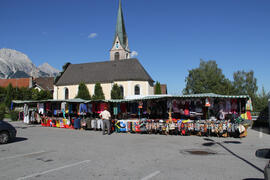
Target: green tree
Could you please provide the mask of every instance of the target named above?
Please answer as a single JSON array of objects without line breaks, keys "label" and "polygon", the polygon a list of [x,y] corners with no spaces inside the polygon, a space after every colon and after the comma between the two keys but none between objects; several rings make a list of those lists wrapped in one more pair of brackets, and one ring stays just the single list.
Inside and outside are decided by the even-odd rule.
[{"label": "green tree", "polygon": [[254,111],[256,112],[260,112],[267,108],[268,106],[268,99],[270,99],[270,92],[267,93],[264,88],[265,87],[262,87],[262,91],[260,93],[256,94],[256,95],[253,101]]},{"label": "green tree", "polygon": [[6,107],[5,104],[1,103],[0,106],[0,120],[3,120],[4,119],[5,111]]},{"label": "green tree", "polygon": [[19,100],[32,100],[32,89],[24,87],[20,88],[18,88],[17,91],[16,99]]},{"label": "green tree", "polygon": [[60,78],[64,73],[68,67],[68,66],[72,63],[68,62],[66,63],[62,66],[62,70],[54,79],[54,83],[57,83]]},{"label": "green tree", "polygon": [[186,86],[184,90],[183,91],[184,94],[191,94],[206,93],[227,94],[231,94],[233,90],[232,87],[232,83],[226,78],[225,77],[221,70],[216,63],[216,61],[207,61],[201,60],[200,63],[199,68],[197,68],[190,70],[188,75],[185,80],[186,82]]},{"label": "green tree", "polygon": [[31,100],[40,100],[40,94],[38,89],[33,89],[35,88],[31,89],[32,95]]},{"label": "green tree", "polygon": [[6,88],[0,87],[0,102],[4,102],[6,95]]},{"label": "green tree", "polygon": [[94,95],[93,96],[93,100],[104,100],[105,98],[102,88],[100,83],[96,83],[95,86]]},{"label": "green tree", "polygon": [[14,99],[14,89],[10,83],[6,89],[5,104],[7,108],[8,106],[8,110],[10,108],[12,100]]},{"label": "green tree", "polygon": [[160,82],[157,81],[155,87],[155,94],[162,94],[161,89]]},{"label": "green tree", "polygon": [[111,99],[123,99],[123,97],[120,87],[116,84],[114,84],[111,91]]},{"label": "green tree", "polygon": [[253,99],[251,100],[255,100],[257,91],[258,91],[257,80],[254,76],[254,72],[252,71],[247,72],[243,71],[236,71],[233,76],[234,80],[233,84],[234,88],[234,94],[239,95],[248,95]]},{"label": "green tree", "polygon": [[83,82],[82,81],[79,85],[78,89],[78,93],[76,97],[76,98],[80,98],[86,100],[90,100],[91,98],[89,91],[85,83]]}]

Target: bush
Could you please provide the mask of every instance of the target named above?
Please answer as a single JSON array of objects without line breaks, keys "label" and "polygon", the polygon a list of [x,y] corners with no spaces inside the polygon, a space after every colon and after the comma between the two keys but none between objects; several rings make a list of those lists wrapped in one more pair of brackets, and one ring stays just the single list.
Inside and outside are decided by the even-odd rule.
[{"label": "bush", "polygon": [[10,117],[12,121],[17,121],[18,120],[18,116],[19,112],[15,111],[10,111]]},{"label": "bush", "polygon": [[0,104],[0,120],[3,120],[4,118],[5,112],[5,108],[6,108],[4,104]]}]

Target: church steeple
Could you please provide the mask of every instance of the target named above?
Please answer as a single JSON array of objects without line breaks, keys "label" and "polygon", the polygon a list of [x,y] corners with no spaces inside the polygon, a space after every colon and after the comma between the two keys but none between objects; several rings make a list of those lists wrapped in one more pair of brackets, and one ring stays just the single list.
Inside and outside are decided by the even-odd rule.
[{"label": "church steeple", "polygon": [[112,48],[110,51],[110,59],[111,61],[115,60],[128,59],[130,58],[130,51],[128,45],[128,39],[125,28],[123,13],[122,8],[121,0],[119,0],[119,4],[117,18],[116,30],[113,44]]}]

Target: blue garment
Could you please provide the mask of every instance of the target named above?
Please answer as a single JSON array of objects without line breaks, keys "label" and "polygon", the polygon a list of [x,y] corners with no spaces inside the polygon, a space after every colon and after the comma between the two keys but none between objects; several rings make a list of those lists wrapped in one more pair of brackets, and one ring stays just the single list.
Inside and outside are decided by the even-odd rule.
[{"label": "blue garment", "polygon": [[74,121],[74,128],[76,129],[80,129],[81,121],[81,119],[80,118],[76,118]]},{"label": "blue garment", "polygon": [[86,104],[81,103],[79,107],[79,113],[82,114],[87,113],[87,108]]}]

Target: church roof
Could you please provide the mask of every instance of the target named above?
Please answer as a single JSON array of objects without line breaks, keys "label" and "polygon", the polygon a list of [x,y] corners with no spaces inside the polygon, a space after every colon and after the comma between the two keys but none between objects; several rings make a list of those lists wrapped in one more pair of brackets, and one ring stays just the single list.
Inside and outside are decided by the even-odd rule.
[{"label": "church roof", "polygon": [[121,46],[125,49],[127,45],[127,36],[125,28],[123,13],[122,11],[121,0],[119,0],[119,5],[118,10],[117,21],[116,30],[114,42],[117,37],[118,36]]},{"label": "church roof", "polygon": [[127,59],[123,60],[115,61],[95,62],[93,63],[75,64],[70,64],[66,70],[56,83],[57,86],[70,85],[76,85],[82,82],[89,84],[93,84],[98,82],[103,83],[111,83],[115,81],[126,81],[130,80],[137,81],[147,81],[154,82],[153,80],[144,68],[137,59]]}]

